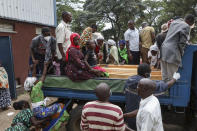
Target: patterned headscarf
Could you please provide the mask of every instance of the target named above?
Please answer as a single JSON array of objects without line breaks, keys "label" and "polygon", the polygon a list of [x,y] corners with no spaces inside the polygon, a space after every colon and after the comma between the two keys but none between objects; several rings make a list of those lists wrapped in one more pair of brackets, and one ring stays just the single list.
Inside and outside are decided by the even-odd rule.
[{"label": "patterned headscarf", "polygon": [[120,44],[124,44],[125,45],[126,44],[125,40],[120,40],[119,42],[119,46]]},{"label": "patterned headscarf", "polygon": [[66,56],[66,61],[68,61],[68,54],[71,47],[75,48],[79,50],[80,48],[80,46],[79,45],[75,45],[74,42],[74,38],[76,37],[80,38],[80,35],[77,33],[72,33],[70,37],[71,44],[69,48],[67,49]]}]

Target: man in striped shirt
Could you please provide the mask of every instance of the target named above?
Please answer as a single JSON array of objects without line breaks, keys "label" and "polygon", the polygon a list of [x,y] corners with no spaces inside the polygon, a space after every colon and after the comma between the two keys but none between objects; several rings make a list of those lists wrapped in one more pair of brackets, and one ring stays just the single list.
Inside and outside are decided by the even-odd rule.
[{"label": "man in striped shirt", "polygon": [[121,109],[119,106],[109,103],[109,98],[111,94],[111,92],[110,88],[107,84],[103,83],[102,83],[98,85],[95,91],[96,91],[96,95],[98,98],[98,100],[96,101],[89,102],[85,104],[82,111],[81,122],[80,126],[82,131],[125,131],[126,129],[126,127],[124,123],[123,114]]}]

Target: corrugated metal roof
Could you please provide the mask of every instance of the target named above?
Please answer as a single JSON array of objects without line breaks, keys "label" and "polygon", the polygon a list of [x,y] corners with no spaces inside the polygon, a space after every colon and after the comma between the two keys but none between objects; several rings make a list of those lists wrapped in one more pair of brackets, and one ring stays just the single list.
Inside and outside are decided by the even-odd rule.
[{"label": "corrugated metal roof", "polygon": [[55,0],[0,0],[0,17],[15,20],[24,21],[33,23],[37,23],[53,26],[57,25],[56,24],[56,17]]}]

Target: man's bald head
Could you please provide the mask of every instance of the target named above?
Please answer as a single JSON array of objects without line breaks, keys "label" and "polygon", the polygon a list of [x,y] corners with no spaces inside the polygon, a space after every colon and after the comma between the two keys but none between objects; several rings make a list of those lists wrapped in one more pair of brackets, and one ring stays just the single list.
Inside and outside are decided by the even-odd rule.
[{"label": "man's bald head", "polygon": [[138,84],[138,95],[142,97],[143,98],[145,98],[151,95],[152,95],[156,88],[156,83],[151,80],[147,78],[143,78],[145,79],[141,79]]},{"label": "man's bald head", "polygon": [[96,96],[97,96],[99,101],[104,101],[102,102],[108,101],[108,100],[110,96],[110,87],[105,83],[101,83],[96,87],[95,92],[96,92]]}]

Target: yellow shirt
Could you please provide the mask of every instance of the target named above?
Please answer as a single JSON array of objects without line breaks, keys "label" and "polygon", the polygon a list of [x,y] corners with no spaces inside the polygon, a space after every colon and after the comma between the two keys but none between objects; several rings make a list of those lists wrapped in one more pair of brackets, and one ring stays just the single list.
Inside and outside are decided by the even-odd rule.
[{"label": "yellow shirt", "polygon": [[140,36],[142,44],[142,47],[150,49],[150,46],[153,45],[152,38],[152,33],[156,32],[155,31],[153,27],[148,26],[146,27],[140,32]]}]

